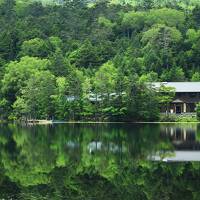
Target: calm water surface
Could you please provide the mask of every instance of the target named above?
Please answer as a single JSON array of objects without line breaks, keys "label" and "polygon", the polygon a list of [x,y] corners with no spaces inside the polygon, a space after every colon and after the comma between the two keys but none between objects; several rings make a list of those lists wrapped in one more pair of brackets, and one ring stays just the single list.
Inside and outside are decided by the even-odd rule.
[{"label": "calm water surface", "polygon": [[9,125],[0,125],[0,199],[35,199],[75,199],[80,200],[111,199],[131,199],[145,199],[178,199],[200,199],[200,125],[196,124],[84,124],[60,124],[44,126],[26,126],[9,124]]}]

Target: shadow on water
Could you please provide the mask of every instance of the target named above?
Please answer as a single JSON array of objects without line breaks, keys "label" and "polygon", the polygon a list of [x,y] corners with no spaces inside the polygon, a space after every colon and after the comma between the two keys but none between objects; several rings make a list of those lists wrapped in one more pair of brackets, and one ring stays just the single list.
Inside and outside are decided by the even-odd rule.
[{"label": "shadow on water", "polygon": [[0,137],[0,199],[92,199],[200,199],[200,163],[195,161],[200,161],[200,129],[199,125],[193,124],[183,124],[179,125],[171,124],[83,124],[59,124],[44,126],[23,126],[10,124],[1,126]]}]

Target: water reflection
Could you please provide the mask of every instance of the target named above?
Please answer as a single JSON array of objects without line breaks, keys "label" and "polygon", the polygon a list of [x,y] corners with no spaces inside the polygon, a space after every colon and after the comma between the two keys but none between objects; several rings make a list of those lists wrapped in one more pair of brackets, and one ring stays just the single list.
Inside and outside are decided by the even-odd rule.
[{"label": "water reflection", "polygon": [[[41,199],[33,195],[32,192],[40,194],[39,190],[45,190],[42,197],[48,198],[45,194],[54,195],[58,199],[59,194],[64,198],[70,194],[71,199],[76,199],[81,193],[89,190],[84,183],[96,179],[104,184],[115,184],[108,186],[112,188],[117,185],[113,181],[115,180],[120,188],[120,182],[128,183],[137,185],[136,190],[134,194],[138,192],[137,187],[147,181],[147,177],[155,171],[159,170],[158,174],[165,169],[160,162],[152,162],[152,160],[163,161],[200,161],[200,142],[199,138],[200,128],[197,124],[188,125],[158,124],[110,124],[86,125],[80,124],[72,125],[34,126],[30,127],[10,124],[12,125],[2,125],[0,135],[0,198],[1,196],[1,189],[4,199],[6,194],[14,194],[16,199],[29,199],[32,194],[35,199]],[[183,175],[188,163],[181,163],[181,168]],[[11,192],[5,190],[4,185],[10,184]],[[92,192],[86,196],[78,199],[90,199]],[[199,164],[195,164],[196,170],[200,169]],[[133,178],[136,182],[132,183],[133,180],[129,180],[129,176]],[[102,198],[106,199],[103,194],[99,194]],[[141,176],[145,179],[140,180]],[[66,190],[62,191],[63,186]],[[171,171],[166,173],[172,173]],[[31,192],[30,196],[28,192]]]},{"label": "water reflection", "polygon": [[197,124],[186,124],[172,125],[173,124],[169,125],[161,126],[161,137],[166,138],[168,138],[172,145],[173,145],[174,149],[172,152],[168,151],[168,154],[163,157],[160,156],[158,151],[152,158],[153,160],[174,161],[180,161],[178,162],[187,161],[200,161],[200,142],[198,138],[198,130],[199,128]]},{"label": "water reflection", "polygon": [[192,143],[191,144],[196,142],[197,136],[197,125],[176,125],[176,126],[169,125],[161,128],[161,135],[164,136],[169,137],[171,141],[172,141],[174,145],[177,145],[177,148],[181,146],[178,145],[183,144],[188,142]]},{"label": "water reflection", "polygon": [[1,153],[5,152],[10,155],[10,157],[15,159],[22,155],[24,156],[28,154],[29,159],[38,160],[46,160],[48,167],[51,166],[52,161],[64,165],[65,160],[75,160],[76,162],[81,160],[83,156],[95,157],[101,154],[104,156],[109,156],[116,155],[116,159],[121,159],[120,154],[122,154],[132,160],[139,159],[146,159],[158,152],[163,153],[162,157],[164,156],[164,152],[186,151],[196,151],[200,149],[199,131],[200,127],[196,124],[186,125],[182,124],[178,125],[169,124],[161,125],[141,125],[125,124],[121,125],[117,124],[89,125],[77,125],[63,125],[22,127],[18,125],[1,126],[0,139],[0,147]]}]

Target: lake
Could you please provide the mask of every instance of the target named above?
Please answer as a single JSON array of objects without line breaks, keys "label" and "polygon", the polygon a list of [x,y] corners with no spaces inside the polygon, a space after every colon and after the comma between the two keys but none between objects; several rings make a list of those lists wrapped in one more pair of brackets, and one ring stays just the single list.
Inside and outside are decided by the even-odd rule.
[{"label": "lake", "polygon": [[0,125],[0,199],[27,200],[46,199],[59,200],[57,199],[88,200],[123,200],[141,200],[149,199],[156,200],[165,200],[200,199],[200,124],[189,124],[64,124],[42,125],[18,125],[14,124]]}]

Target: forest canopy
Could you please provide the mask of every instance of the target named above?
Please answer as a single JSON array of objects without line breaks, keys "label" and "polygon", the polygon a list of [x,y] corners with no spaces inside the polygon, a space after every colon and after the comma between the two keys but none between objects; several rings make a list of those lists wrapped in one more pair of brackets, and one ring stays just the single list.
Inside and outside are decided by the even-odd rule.
[{"label": "forest canopy", "polygon": [[200,50],[200,25],[199,20],[200,2],[196,0],[185,1],[173,0],[141,0],[137,1],[115,0],[98,0],[73,0],[51,0],[46,1],[32,0],[28,1],[22,0],[0,0],[0,20],[1,24],[0,33],[0,115],[1,119],[11,119],[34,118],[40,119],[49,118],[53,119],[84,120],[90,119],[99,120],[155,120],[159,118],[160,95],[150,87],[147,87],[145,83],[155,81],[200,81],[200,60],[199,56]]}]

